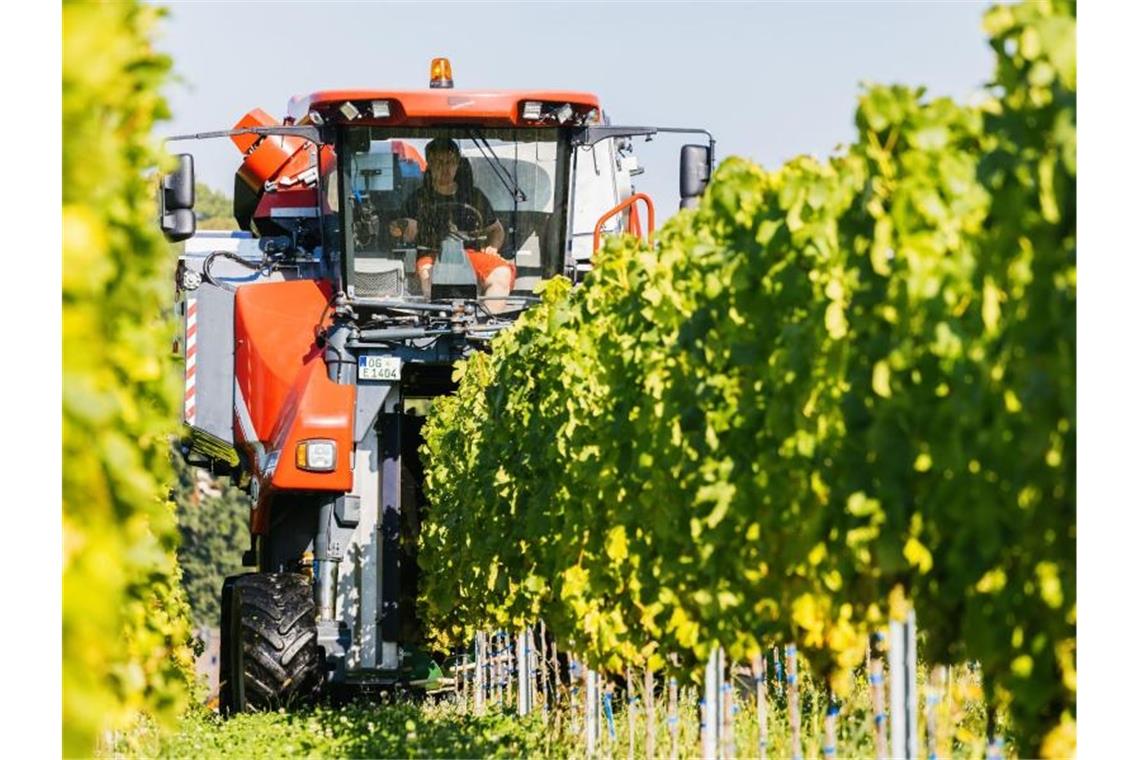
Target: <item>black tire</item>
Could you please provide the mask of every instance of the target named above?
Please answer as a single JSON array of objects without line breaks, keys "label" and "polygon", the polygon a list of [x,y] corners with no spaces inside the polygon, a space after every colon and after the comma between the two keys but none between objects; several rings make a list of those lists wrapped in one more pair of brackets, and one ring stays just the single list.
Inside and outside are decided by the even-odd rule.
[{"label": "black tire", "polygon": [[228,578],[223,587],[222,656],[220,702],[225,714],[256,710],[271,710],[312,702],[319,694],[323,680],[317,640],[315,606],[310,580],[303,575],[284,573],[255,573]]}]

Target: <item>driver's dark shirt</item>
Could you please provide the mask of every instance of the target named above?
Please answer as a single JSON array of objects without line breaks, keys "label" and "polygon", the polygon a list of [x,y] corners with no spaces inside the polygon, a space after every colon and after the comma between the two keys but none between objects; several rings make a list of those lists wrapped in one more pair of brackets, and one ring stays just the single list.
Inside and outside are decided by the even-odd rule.
[{"label": "driver's dark shirt", "polygon": [[[467,188],[460,186],[455,194],[449,195],[438,193],[426,182],[406,199],[403,208],[404,216],[416,219],[418,228],[415,244],[438,251],[453,224],[456,229],[467,231],[481,230],[493,224],[497,219],[488,198],[475,186]],[[465,204],[478,210],[481,220],[470,210],[456,204]]]}]

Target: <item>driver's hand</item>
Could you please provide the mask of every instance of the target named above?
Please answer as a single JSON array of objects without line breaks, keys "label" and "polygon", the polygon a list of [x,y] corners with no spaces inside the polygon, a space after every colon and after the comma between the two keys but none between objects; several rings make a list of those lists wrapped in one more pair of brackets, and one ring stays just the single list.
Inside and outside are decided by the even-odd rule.
[{"label": "driver's hand", "polygon": [[399,238],[403,237],[409,242],[414,241],[418,230],[417,220],[410,218],[392,220],[389,226],[389,231],[392,237]]}]

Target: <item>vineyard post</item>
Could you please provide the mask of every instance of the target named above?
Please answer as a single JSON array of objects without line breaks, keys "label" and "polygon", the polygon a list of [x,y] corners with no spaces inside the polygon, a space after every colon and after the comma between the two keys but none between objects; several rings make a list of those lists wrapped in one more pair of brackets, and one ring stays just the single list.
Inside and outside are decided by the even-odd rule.
[{"label": "vineyard post", "polygon": [[888,652],[888,668],[890,676],[891,726],[891,757],[912,760],[917,757],[917,667],[915,645],[915,613],[911,607],[904,621],[890,621],[890,640]]},{"label": "vineyard post", "polygon": [[757,751],[759,760],[766,760],[768,737],[766,671],[766,662],[763,653],[752,656],[752,671],[753,679],[756,690],[756,700],[758,731],[758,744]]},{"label": "vineyard post", "polygon": [[515,679],[512,677],[518,669],[518,653],[515,648],[516,640],[509,632],[504,632],[505,652],[505,660],[504,683],[506,697],[505,705],[515,700]]},{"label": "vineyard post", "polygon": [[586,751],[588,757],[594,757],[597,752],[600,733],[599,719],[600,713],[598,675],[593,669],[587,669],[585,673],[585,719]]},{"label": "vineyard post", "polygon": [[548,716],[549,712],[551,697],[550,676],[548,656],[548,647],[546,637],[545,621],[540,621],[539,626],[539,646],[540,644],[541,677],[543,700],[542,707],[544,722]]},{"label": "vineyard post", "polygon": [[453,684],[453,689],[455,693],[457,703],[462,711],[466,711],[467,707],[466,700],[468,679],[467,674],[468,660],[468,656],[465,651],[460,657]]},{"label": "vineyard post", "polygon": [[654,758],[656,751],[656,716],[655,709],[654,676],[650,668],[646,667],[644,671],[644,685],[646,724],[646,758]]},{"label": "vineyard post", "polygon": [[485,672],[486,646],[485,633],[480,631],[475,634],[475,662],[474,685],[474,710],[477,715],[482,715],[484,711],[484,692],[486,676]]},{"label": "vineyard post", "polygon": [[[944,714],[950,722],[951,729],[952,728],[955,714],[955,696],[954,681],[955,669],[953,665],[947,666],[947,678],[945,692],[945,697]],[[947,751],[946,754],[948,757],[952,756],[953,734],[952,730],[944,733],[942,738]]]},{"label": "vineyard post", "polygon": [[579,662],[571,651],[568,655],[568,692],[571,721],[571,733],[576,736],[582,728],[581,718],[584,714],[584,709],[580,709],[579,695],[582,676]]},{"label": "vineyard post", "polygon": [[485,703],[489,705],[493,703],[493,693],[495,681],[494,639],[492,634],[484,633],[484,663],[485,675],[484,679],[485,697]]},{"label": "vineyard post", "polygon": [[538,691],[537,687],[539,658],[538,660],[538,651],[536,647],[533,627],[527,627],[527,644],[528,654],[527,658],[528,690],[530,697],[532,712],[535,708],[538,701]]},{"label": "vineyard post", "polygon": [[558,657],[557,642],[552,639],[550,643],[550,668],[553,672],[553,683],[550,691],[554,694],[553,699],[557,702],[558,696],[558,692],[561,688],[561,677]]},{"label": "vineyard post", "polygon": [[985,760],[1003,760],[1004,756],[1004,741],[997,731],[996,710],[991,704],[987,708],[987,724],[986,728],[987,744],[985,755]]},{"label": "vineyard post", "polygon": [[926,688],[926,716],[928,755],[929,760],[937,760],[940,741],[939,722],[939,708],[944,684],[946,680],[946,666],[939,665],[932,668]]},{"label": "vineyard post", "polygon": [[670,760],[677,760],[679,753],[678,741],[679,737],[678,692],[678,683],[676,677],[672,676],[668,679],[668,715],[667,720],[670,736]]},{"label": "vineyard post", "polygon": [[490,688],[489,700],[493,704],[499,704],[499,670],[500,664],[499,641],[498,631],[491,634],[491,645],[489,662]]},{"label": "vineyard post", "polygon": [[531,703],[529,669],[530,652],[528,639],[529,629],[524,627],[517,633],[516,653],[517,669],[517,706],[519,715],[524,716],[529,714],[531,710]]},{"label": "vineyard post", "polygon": [[507,699],[506,688],[507,672],[507,661],[506,644],[503,632],[499,631],[496,635],[496,702],[501,706],[505,704]]},{"label": "vineyard post", "polygon": [[791,751],[793,760],[802,760],[801,734],[801,718],[799,704],[798,672],[797,661],[797,649],[795,644],[787,644],[785,650],[786,662],[785,666],[787,699],[787,707],[790,730]]},{"label": "vineyard post", "polygon": [[634,712],[636,695],[634,688],[633,671],[632,666],[627,664],[626,669],[626,705],[628,732],[628,757],[633,760],[635,743],[635,717]]},{"label": "vineyard post", "polygon": [[608,730],[609,744],[612,753],[612,746],[616,738],[616,729],[613,711],[613,683],[607,679],[605,685],[603,696],[603,706]]},{"label": "vineyard post", "polygon": [[839,712],[839,705],[834,695],[829,692],[829,701],[825,718],[825,739],[823,749],[823,754],[825,758],[836,758],[837,746],[837,720]]},{"label": "vineyard post", "polygon": [[705,669],[705,675],[702,724],[702,757],[708,760],[719,756],[720,742],[722,691],[724,674],[723,651],[718,644],[711,651]]},{"label": "vineyard post", "polygon": [[868,671],[869,675],[869,690],[872,704],[873,730],[876,760],[884,760],[887,756],[887,738],[885,706],[882,650],[883,634],[877,631],[871,635],[869,648],[870,654]]},{"label": "vineyard post", "polygon": [[720,729],[721,757],[732,758],[735,754],[733,722],[734,699],[733,684],[733,668],[729,665],[728,676],[722,686],[721,725]]}]

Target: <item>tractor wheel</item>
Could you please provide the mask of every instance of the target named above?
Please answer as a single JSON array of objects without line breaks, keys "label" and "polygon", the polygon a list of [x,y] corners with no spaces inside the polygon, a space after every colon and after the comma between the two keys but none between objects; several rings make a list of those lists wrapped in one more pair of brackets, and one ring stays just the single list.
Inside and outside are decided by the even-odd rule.
[{"label": "tractor wheel", "polygon": [[222,654],[220,703],[224,712],[230,714],[253,710],[270,710],[313,701],[319,693],[322,683],[322,675],[317,639],[315,607],[311,583],[305,576],[286,573],[255,573],[228,578],[223,587]]}]

